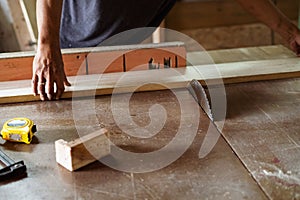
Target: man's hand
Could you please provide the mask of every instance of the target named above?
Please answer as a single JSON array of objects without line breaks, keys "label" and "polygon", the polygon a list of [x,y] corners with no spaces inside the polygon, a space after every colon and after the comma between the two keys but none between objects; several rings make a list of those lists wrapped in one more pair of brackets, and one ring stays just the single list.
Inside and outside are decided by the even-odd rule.
[{"label": "man's hand", "polygon": [[289,38],[287,38],[287,40],[289,43],[291,50],[293,50],[297,55],[298,56],[300,57],[300,33],[298,30],[296,33],[292,34],[293,35]]},{"label": "man's hand", "polygon": [[[33,69],[32,88],[34,95],[39,94],[42,101],[48,100],[59,99],[65,90],[65,86],[69,86],[71,85],[68,81],[65,74],[64,69],[61,52],[60,49],[51,50],[48,46],[44,46],[39,48],[34,59],[33,64]],[[56,86],[56,92],[55,89],[55,84]]]},{"label": "man's hand", "polygon": [[59,99],[63,93],[66,86],[70,86],[65,74],[64,69],[62,57],[60,49],[60,41],[59,36],[61,15],[62,9],[63,0],[41,0],[37,2],[36,10],[37,14],[37,25],[39,34],[38,37],[38,46],[36,55],[33,62],[33,68],[32,87],[34,95],[40,95],[41,100],[48,100]]},{"label": "man's hand", "polygon": [[273,30],[279,34],[289,45],[291,49],[292,50],[298,55],[296,56],[300,56],[300,32],[296,25],[295,25],[277,8],[271,0],[235,0],[238,2],[249,12],[253,15],[259,20],[267,25]]}]

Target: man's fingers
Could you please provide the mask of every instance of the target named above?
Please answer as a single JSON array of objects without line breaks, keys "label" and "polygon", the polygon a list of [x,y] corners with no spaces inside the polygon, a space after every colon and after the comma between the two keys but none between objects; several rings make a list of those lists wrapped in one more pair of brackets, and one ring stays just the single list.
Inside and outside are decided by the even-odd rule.
[{"label": "man's fingers", "polygon": [[38,91],[40,95],[40,99],[43,101],[47,100],[47,96],[45,91],[45,87],[46,81],[44,78],[40,78],[39,82],[38,83]]},{"label": "man's fingers", "polygon": [[39,91],[40,99],[43,101],[47,100],[47,96],[45,92],[45,83],[39,83]]},{"label": "man's fingers", "polygon": [[65,83],[61,80],[58,80],[56,83],[57,88],[56,95],[56,100],[59,100],[61,97],[65,89],[64,84]]},{"label": "man's fingers", "polygon": [[54,88],[54,84],[53,77],[51,72],[49,72],[46,78],[47,79],[46,86],[47,89],[46,93],[47,91],[47,96],[49,100],[53,100],[55,97]]},{"label": "man's fingers", "polygon": [[55,98],[54,89],[54,83],[51,79],[49,82],[48,80],[46,84],[47,90],[47,96],[49,100],[53,100]]},{"label": "man's fingers", "polygon": [[38,76],[36,75],[35,74],[32,80],[32,91],[35,97],[38,93]]},{"label": "man's fingers", "polygon": [[71,83],[67,80],[66,76],[64,80],[64,85],[69,87],[70,85],[71,87]]}]

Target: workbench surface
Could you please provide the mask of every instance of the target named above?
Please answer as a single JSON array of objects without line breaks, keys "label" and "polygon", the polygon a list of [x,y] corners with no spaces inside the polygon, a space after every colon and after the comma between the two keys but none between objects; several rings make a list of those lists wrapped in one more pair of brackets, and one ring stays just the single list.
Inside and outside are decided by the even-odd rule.
[{"label": "workbench surface", "polygon": [[[205,157],[200,159],[198,155],[200,147],[203,142],[210,121],[199,107],[200,121],[197,134],[188,150],[177,160],[165,168],[153,172],[143,173],[133,173],[121,172],[110,168],[99,162],[91,164],[75,172],[69,172],[56,163],[55,158],[54,142],[59,139],[69,141],[79,137],[73,120],[72,101],[68,100],[49,102],[37,102],[0,105],[1,113],[1,125],[9,118],[24,116],[32,119],[37,124],[38,132],[35,139],[31,145],[2,142],[1,147],[7,154],[16,160],[24,160],[28,169],[28,176],[22,179],[0,185],[1,199],[172,199],[300,199],[300,148],[299,125],[300,79],[288,79],[277,81],[268,81],[238,84],[226,85],[227,105],[227,113],[225,125],[222,134],[212,151]],[[139,139],[128,136],[115,124],[111,112],[111,96],[102,96],[95,99],[97,122],[84,118],[81,125],[87,128],[106,127],[110,132],[110,139],[116,144],[126,150],[134,152],[150,152],[161,148],[173,139],[179,127],[180,106],[173,93],[169,91],[157,91],[134,94],[130,102],[130,113],[135,123],[145,126],[150,123],[149,116],[149,108],[156,103],[163,105],[167,112],[167,120],[164,128],[157,135],[150,139]],[[89,99],[77,99],[81,106],[77,110],[83,113],[89,109],[86,105]],[[179,92],[189,95],[187,89],[180,89]],[[187,101],[188,105],[192,103]]]},{"label": "workbench surface", "polygon": [[[96,162],[78,171],[71,173],[57,164],[55,160],[54,141],[62,138],[68,141],[79,137],[74,126],[71,101],[61,101],[57,102],[40,102],[1,106],[2,121],[17,116],[25,116],[34,120],[38,127],[37,139],[31,145],[6,143],[1,147],[14,159],[23,159],[28,167],[28,177],[15,182],[2,185],[0,189],[6,200],[24,197],[31,199],[60,197],[62,199],[88,199],[95,198],[106,199],[110,198],[121,199],[172,199],[183,198],[195,199],[199,197],[229,198],[250,198],[254,195],[264,199],[264,195],[222,137],[211,153],[203,159],[198,159],[198,153],[204,137],[209,121],[207,117],[203,114],[198,134],[189,150],[177,161],[164,169],[150,173],[140,174],[125,173],[117,171]],[[148,113],[149,106],[156,102],[164,106],[168,112],[169,121],[159,135],[152,140],[130,141],[115,124],[110,111],[110,96],[100,97],[96,99],[97,114],[100,124],[110,130],[113,138],[126,149],[130,148],[134,152],[152,151],[166,145],[178,128],[180,109],[171,92],[161,91],[157,92],[140,93],[135,95],[131,102],[133,118],[140,122],[149,120]],[[18,187],[19,193],[9,192]],[[82,113],[86,108],[82,106]],[[83,106],[85,100],[81,100]]]}]

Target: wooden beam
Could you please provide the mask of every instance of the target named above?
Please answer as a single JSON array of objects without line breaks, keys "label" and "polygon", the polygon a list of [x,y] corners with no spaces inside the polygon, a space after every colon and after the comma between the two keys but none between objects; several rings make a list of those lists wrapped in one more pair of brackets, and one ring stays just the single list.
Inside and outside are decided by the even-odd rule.
[{"label": "wooden beam", "polygon": [[28,16],[29,19],[29,23],[33,31],[35,38],[39,37],[38,36],[37,24],[36,15],[36,0],[22,0],[25,6]]},{"label": "wooden beam", "polygon": [[[226,84],[247,82],[265,80],[269,80],[300,77],[300,67],[299,58],[288,58],[286,59],[281,59],[254,61],[250,61],[218,64],[214,65],[208,65],[190,66],[183,68],[135,71],[112,73],[100,75],[89,75],[73,77],[69,78],[73,85],[72,87],[68,87],[62,97],[65,98],[80,97],[98,95],[106,95],[114,93],[120,93],[131,92],[136,89],[136,91],[150,91],[177,88],[183,88],[193,79],[199,80],[204,85],[222,84],[222,80]],[[38,96],[33,98],[30,86],[30,80],[22,80],[24,81],[0,82],[0,103],[9,103],[39,100]]]},{"label": "wooden beam", "polygon": [[11,16],[10,11],[7,0],[1,0],[0,3],[0,28],[1,26],[0,35],[0,52],[7,52],[20,51],[19,45],[17,40],[13,26],[13,20]]},{"label": "wooden beam", "polygon": [[109,140],[107,136],[108,132],[106,129],[100,129],[100,130],[82,137],[70,142],[67,142],[61,139],[55,142],[56,160],[60,165],[64,167],[70,171],[74,171],[96,161],[101,158],[109,155],[110,151]]},{"label": "wooden beam", "polygon": [[36,43],[36,38],[29,19],[25,5],[23,1],[24,0],[7,0],[13,20],[13,25],[18,42],[21,50],[23,51],[34,50],[35,48],[32,44]]},{"label": "wooden beam", "polygon": [[[151,57],[158,63],[163,63],[164,58],[173,58],[178,57],[178,67],[186,67],[186,52],[184,43],[180,42],[167,42],[169,43],[151,44],[143,44],[135,45],[117,46],[103,47],[89,48],[67,49],[62,50],[64,64],[67,76],[71,76],[91,74],[118,72],[123,72],[125,68],[124,65],[124,61],[126,61],[127,71],[138,65],[143,65],[148,66],[148,63]],[[6,53],[0,54],[0,67],[2,72],[0,75],[0,81],[8,81],[30,79],[32,78],[32,65],[35,54],[35,52],[26,52]]]}]

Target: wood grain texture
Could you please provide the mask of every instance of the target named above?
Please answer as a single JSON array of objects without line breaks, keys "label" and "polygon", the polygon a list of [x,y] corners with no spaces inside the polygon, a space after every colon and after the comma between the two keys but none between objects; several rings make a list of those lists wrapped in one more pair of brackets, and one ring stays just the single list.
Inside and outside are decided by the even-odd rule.
[{"label": "wood grain texture", "polygon": [[[73,87],[68,87],[61,98],[66,98],[99,95],[105,95],[115,93],[121,93],[137,91],[150,91],[177,88],[184,88],[191,80],[195,79],[199,81],[204,85],[240,83],[264,80],[270,80],[288,78],[300,77],[300,63],[298,58],[290,58],[286,59],[282,59],[240,62],[216,64],[217,65],[207,65],[191,66],[184,68],[149,70],[122,72],[97,75],[87,75],[68,78],[73,83]],[[32,96],[29,79],[24,81],[0,82],[0,103],[8,103],[30,101],[39,99]]]},{"label": "wood grain texture", "polygon": [[87,165],[101,158],[106,156],[110,154],[109,140],[106,135],[109,132],[105,129],[100,129],[100,130],[84,136],[72,141],[67,142],[61,139],[55,142],[56,160],[60,165],[64,167],[70,171],[74,171]]},{"label": "wood grain texture", "polygon": [[[198,155],[200,147],[203,143],[210,121],[199,107],[201,121],[199,125],[198,132],[193,143],[183,155],[177,161],[162,169],[149,173],[132,173],[115,170],[99,162],[95,162],[72,173],[57,164],[55,160],[55,154],[54,141],[62,138],[67,142],[79,137],[74,122],[74,116],[73,101],[64,100],[60,101],[21,103],[10,105],[0,105],[1,109],[0,125],[18,113],[32,119],[38,126],[39,134],[35,134],[39,141],[29,145],[16,145],[12,143],[6,143],[1,146],[7,154],[17,160],[25,160],[30,173],[29,177],[1,186],[1,199],[23,199],[26,195],[26,199],[42,198],[47,199],[74,199],[78,198],[87,199],[210,199],[256,199],[263,200],[267,199],[264,194],[221,136],[220,139],[210,154],[205,159],[199,159]],[[140,153],[145,153],[159,150],[169,144],[174,138],[180,124],[181,106],[177,99],[171,91],[157,91],[134,94],[130,101],[130,116],[137,125],[143,127],[150,122],[149,113],[151,106],[159,104],[166,110],[167,116],[163,129],[152,137],[147,139],[132,137],[117,125],[113,115],[110,96],[103,96],[95,99],[95,114],[85,115],[80,121],[80,125],[90,129],[85,133],[92,132],[95,127],[103,126],[110,131],[110,141],[126,151]],[[89,108],[90,99],[79,99],[78,112],[85,113]],[[175,150],[186,143],[186,139],[178,140],[179,144]],[[127,107],[120,106],[120,113],[124,113]],[[193,102],[193,98],[188,98],[187,106]],[[132,128],[132,124],[123,124],[128,128]],[[95,115],[97,116],[97,121],[90,119]],[[189,95],[188,91],[181,90],[184,94]],[[115,161],[114,157],[108,157],[113,161]],[[11,192],[17,188],[19,192]],[[120,95],[121,105],[123,95]],[[119,164],[118,160],[112,163]],[[190,132],[186,132],[187,137]]]},{"label": "wood grain texture", "polygon": [[226,49],[206,51],[198,52],[200,51],[191,52],[187,53],[187,62],[191,63],[192,65],[196,65],[211,64],[212,62],[217,64],[221,63],[238,62],[245,61],[266,60],[270,60],[290,58],[296,58],[295,53],[285,47],[281,45],[273,45],[271,46],[266,46],[252,47],[242,48]]},{"label": "wood grain texture", "polygon": [[299,199],[300,195],[300,158],[299,115],[299,103],[300,79],[290,79],[288,80],[232,85],[226,87],[227,103],[227,113],[226,122],[222,134],[237,155],[265,193],[269,199]]}]

